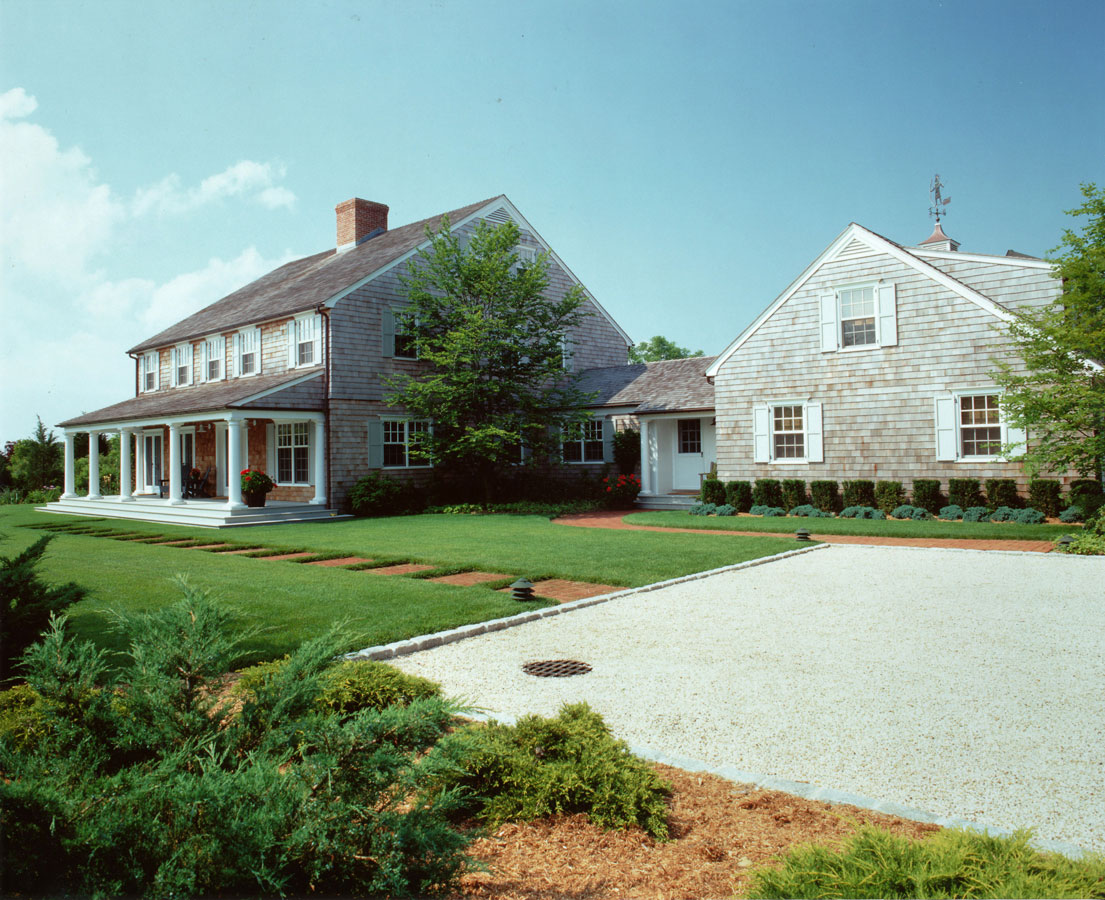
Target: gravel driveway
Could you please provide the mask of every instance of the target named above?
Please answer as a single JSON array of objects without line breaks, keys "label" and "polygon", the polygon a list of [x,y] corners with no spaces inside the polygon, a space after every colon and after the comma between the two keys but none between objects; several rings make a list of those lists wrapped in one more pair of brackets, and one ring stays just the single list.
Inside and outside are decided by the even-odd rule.
[{"label": "gravel driveway", "polygon": [[[393,660],[401,668],[439,681],[447,692],[495,715],[552,714],[565,702],[585,700],[603,714],[615,733],[636,747],[794,781],[811,783],[1002,828],[1034,827],[1038,837],[1105,851],[1105,559],[1003,552],[834,546],[762,565],[634,595]],[[589,675],[538,679],[520,672],[524,662],[556,658],[582,660],[594,667]]]}]

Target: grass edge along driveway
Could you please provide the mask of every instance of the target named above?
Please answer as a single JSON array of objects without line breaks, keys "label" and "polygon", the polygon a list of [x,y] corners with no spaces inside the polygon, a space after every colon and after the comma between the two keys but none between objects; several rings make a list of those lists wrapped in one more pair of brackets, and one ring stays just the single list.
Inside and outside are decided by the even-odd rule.
[{"label": "grass edge along driveway", "polygon": [[[347,648],[356,649],[522,612],[522,605],[485,585],[466,587],[437,584],[418,577],[370,575],[364,572],[255,559],[79,534],[59,533],[52,540],[40,573],[50,581],[74,581],[90,589],[90,597],[70,610],[74,633],[114,650],[122,650],[122,639],[112,626],[111,612],[140,613],[174,601],[181,595],[173,577],[179,573],[240,613],[244,624],[256,624],[265,629],[245,647],[255,659],[274,658],[340,622],[348,632]],[[504,577],[553,578],[634,587],[766,556],[796,547],[792,537],[742,538],[723,536],[565,528],[539,516],[453,516],[431,515],[216,530],[102,519],[89,524],[106,529],[342,556],[360,556],[379,562],[418,562],[436,567],[424,575],[470,570],[501,572]],[[0,507],[0,555],[12,556],[47,532],[19,525],[73,524],[74,518],[39,513],[28,507]]]}]

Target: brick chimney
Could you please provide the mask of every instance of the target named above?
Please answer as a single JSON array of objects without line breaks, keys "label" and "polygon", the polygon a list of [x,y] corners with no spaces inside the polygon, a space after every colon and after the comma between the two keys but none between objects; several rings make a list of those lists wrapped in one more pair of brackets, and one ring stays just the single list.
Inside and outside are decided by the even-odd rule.
[{"label": "brick chimney", "polygon": [[358,198],[354,198],[336,205],[337,251],[343,251],[356,246],[380,232],[386,232],[389,207],[383,204]]}]

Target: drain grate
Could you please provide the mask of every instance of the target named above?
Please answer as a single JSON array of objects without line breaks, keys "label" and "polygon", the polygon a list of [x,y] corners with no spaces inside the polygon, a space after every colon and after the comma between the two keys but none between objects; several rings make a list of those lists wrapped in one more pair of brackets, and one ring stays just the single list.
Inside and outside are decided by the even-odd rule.
[{"label": "drain grate", "polygon": [[525,673],[539,677],[565,677],[589,673],[592,669],[590,665],[576,660],[560,659],[562,660],[548,660],[525,663],[522,668]]}]

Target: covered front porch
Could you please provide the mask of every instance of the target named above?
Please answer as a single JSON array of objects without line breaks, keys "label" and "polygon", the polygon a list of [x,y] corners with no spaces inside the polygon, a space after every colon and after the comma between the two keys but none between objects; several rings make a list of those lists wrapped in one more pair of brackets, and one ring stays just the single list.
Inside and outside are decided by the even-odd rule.
[{"label": "covered front porch", "polygon": [[641,471],[642,489],[637,501],[639,506],[647,508],[684,508],[696,502],[702,481],[716,465],[716,428],[713,410],[699,414],[684,412],[654,415],[638,414],[641,445]]},{"label": "covered front porch", "polygon": [[223,528],[337,519],[350,517],[333,509],[307,503],[291,501],[269,500],[263,508],[244,507],[230,509],[223,498],[190,498],[173,505],[169,500],[147,495],[133,495],[129,501],[123,502],[121,496],[103,496],[94,500],[84,496],[60,500],[39,508],[43,511],[69,515],[216,528]]}]

